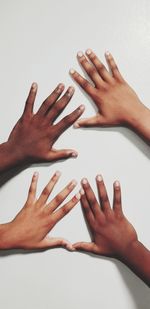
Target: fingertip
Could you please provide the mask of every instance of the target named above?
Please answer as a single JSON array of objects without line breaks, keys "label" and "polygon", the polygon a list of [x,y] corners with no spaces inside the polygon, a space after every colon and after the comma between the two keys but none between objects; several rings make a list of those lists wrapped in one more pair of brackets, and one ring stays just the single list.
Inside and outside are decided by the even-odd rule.
[{"label": "fingertip", "polygon": [[120,183],[117,179],[114,183],[114,187],[117,189],[120,189]]},{"label": "fingertip", "polygon": [[109,56],[110,54],[109,50],[106,50],[105,53],[106,56]]},{"label": "fingertip", "polygon": [[79,192],[80,192],[81,198],[85,193],[85,192],[82,187]]},{"label": "fingertip", "polygon": [[89,47],[86,51],[86,53],[88,56],[91,55],[92,51]]},{"label": "fingertip", "polygon": [[77,123],[74,123],[73,127],[76,129],[80,127],[79,122],[75,122]]},{"label": "fingertip", "polygon": [[76,72],[75,71],[72,67],[69,71],[70,75],[72,75]]},{"label": "fingertip", "polygon": [[35,82],[33,82],[31,86],[32,91],[36,92],[38,87],[38,84]]},{"label": "fingertip", "polygon": [[55,174],[55,176],[60,177],[61,176],[61,172],[60,171],[56,171]]},{"label": "fingertip", "polygon": [[76,158],[78,157],[78,153],[75,151],[74,151],[70,153],[69,152],[69,156],[75,158]]},{"label": "fingertip", "polygon": [[98,182],[102,182],[103,180],[103,178],[101,174],[98,174],[96,177],[96,179]]},{"label": "fingertip", "polygon": [[79,110],[83,112],[85,109],[85,105],[81,104],[79,107]]},{"label": "fingertip", "polygon": [[35,171],[33,174],[33,178],[36,179],[39,177],[39,172]]}]

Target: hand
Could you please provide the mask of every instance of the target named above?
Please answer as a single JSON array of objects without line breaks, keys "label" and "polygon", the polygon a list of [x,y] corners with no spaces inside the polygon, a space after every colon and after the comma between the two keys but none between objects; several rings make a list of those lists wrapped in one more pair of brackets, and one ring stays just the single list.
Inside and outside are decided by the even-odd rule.
[{"label": "hand", "polygon": [[72,246],[67,240],[60,238],[52,238],[47,235],[53,228],[64,216],[70,212],[73,207],[77,204],[80,198],[80,194],[75,195],[72,199],[63,206],[61,208],[57,209],[76,186],[76,181],[74,180],[69,183],[51,202],[47,202],[48,198],[57,182],[60,176],[60,172],[56,172],[47,185],[38,199],[36,199],[36,194],[38,175],[36,174],[33,176],[29,191],[28,197],[24,207],[18,214],[12,222],[6,224],[6,228],[3,232],[3,237],[1,237],[1,249],[10,249],[14,248],[31,249],[37,249],[50,248],[58,246],[63,246],[70,250],[74,250]]},{"label": "hand", "polygon": [[64,89],[64,84],[59,84],[58,86],[43,103],[36,114],[33,114],[33,107],[37,92],[37,85],[38,84],[34,83],[31,88],[28,96],[23,114],[15,126],[10,135],[8,141],[9,147],[9,153],[15,153],[17,162],[33,163],[38,162],[46,162],[71,157],[77,157],[77,152],[71,149],[67,149],[57,150],[53,148],[53,145],[61,134],[75,122],[81,115],[83,113],[84,107],[83,105],[79,106],[75,111],[65,117],[55,125],[53,123],[62,112],[70,100],[73,95],[74,91],[74,87],[69,87],[65,94],[58,100]]},{"label": "hand", "polygon": [[[146,107],[140,102],[140,100],[134,91],[127,83],[123,78],[111,54],[108,51],[105,55],[110,71],[110,73],[97,57],[92,50],[86,50],[86,56],[81,52],[78,53],[78,58],[79,62],[93,83],[91,83],[74,70],[70,70],[70,73],[73,78],[84,90],[92,99],[96,105],[97,109],[97,114],[93,117],[82,119],[76,122],[75,127],[91,127],[95,126],[99,127],[123,125],[132,125],[135,120],[140,118],[141,112],[143,113],[145,118],[145,109],[147,111]],[[150,114],[149,117],[150,120]]]},{"label": "hand", "polygon": [[113,209],[111,209],[104,182],[102,178],[99,174],[96,179],[100,204],[100,206],[98,202],[87,180],[88,179],[83,179],[82,184],[83,189],[81,191],[81,203],[84,215],[89,227],[92,237],[92,243],[80,242],[74,244],[74,249],[82,250],[94,253],[100,255],[117,258],[119,259],[123,257],[126,251],[129,250],[130,246],[137,242],[137,236],[136,232],[133,227],[126,218],[123,213],[121,203],[121,190],[120,185],[118,181],[114,183],[114,194]]}]

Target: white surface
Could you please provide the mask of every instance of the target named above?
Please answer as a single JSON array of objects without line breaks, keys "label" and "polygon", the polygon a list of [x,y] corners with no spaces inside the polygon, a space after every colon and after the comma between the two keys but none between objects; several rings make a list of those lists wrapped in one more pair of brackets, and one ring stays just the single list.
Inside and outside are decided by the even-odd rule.
[{"label": "white surface", "polygon": [[[138,93],[146,105],[150,106],[149,76],[150,68],[150,2],[137,0],[115,1],[102,0],[84,1],[46,1],[42,0],[6,1],[0,0],[0,37],[1,43],[0,72],[0,98],[1,106],[0,111],[1,141],[5,141],[13,126],[21,114],[31,81],[38,81],[39,89],[35,110],[58,82],[64,82],[67,86],[72,83],[68,73],[70,66],[79,69],[76,59],[76,51],[92,47],[104,61],[104,52],[107,48],[113,53],[124,76]],[[149,289],[125,267],[120,263],[101,258],[95,258],[79,253],[70,253],[62,249],[55,249],[43,253],[19,254],[15,251],[10,254],[2,252],[0,256],[0,307],[4,309],[14,308],[19,309],[59,309],[81,309],[85,308],[148,309],[150,301]],[[61,180],[57,186],[55,192],[59,191],[70,179],[75,178],[79,181],[83,176],[87,176],[95,187],[94,177],[99,172],[103,174],[111,197],[112,197],[112,183],[116,178],[121,181],[123,194],[124,208],[126,214],[137,230],[140,239],[146,246],[150,245],[149,231],[150,205],[149,179],[150,171],[150,149],[135,135],[125,129],[102,129],[76,130],[71,128],[57,141],[57,147],[73,147],[79,151],[78,159],[50,165],[49,167],[37,166],[26,170],[12,179],[1,188],[0,199],[1,203],[0,212],[1,223],[14,217],[25,201],[32,173],[35,169],[40,171],[39,192],[54,171],[60,169],[63,174]],[[52,234],[65,237],[73,241],[88,240],[89,237],[79,205],[56,227]],[[94,111],[93,107],[76,85],[76,94],[69,106],[65,110],[64,114],[68,113],[81,103],[86,105],[85,115],[91,115]]]}]

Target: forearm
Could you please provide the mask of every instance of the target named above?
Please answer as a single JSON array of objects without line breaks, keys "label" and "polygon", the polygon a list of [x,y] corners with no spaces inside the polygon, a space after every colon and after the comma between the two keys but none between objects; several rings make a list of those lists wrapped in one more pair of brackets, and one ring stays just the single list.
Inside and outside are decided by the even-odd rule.
[{"label": "forearm", "polygon": [[8,143],[10,142],[6,142],[0,145],[0,174],[4,172],[6,172],[11,169],[15,167],[17,167],[21,166],[24,162],[22,155],[19,153],[19,149],[15,149],[12,147],[10,146],[12,145]]},{"label": "forearm", "polygon": [[141,103],[142,104],[137,105],[137,107],[136,111],[131,114],[128,120],[128,126],[147,142],[150,146],[150,109],[149,109]]},{"label": "forearm", "polygon": [[130,245],[130,246],[128,249],[120,259],[123,263],[127,266],[140,278],[150,287],[150,252],[143,244],[138,241],[137,241]]}]

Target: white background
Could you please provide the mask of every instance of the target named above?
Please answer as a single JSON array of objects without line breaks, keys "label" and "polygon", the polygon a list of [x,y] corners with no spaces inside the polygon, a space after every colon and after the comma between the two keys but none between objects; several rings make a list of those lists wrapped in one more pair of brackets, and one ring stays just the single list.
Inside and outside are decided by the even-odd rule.
[{"label": "white background", "polygon": [[[22,113],[26,97],[31,83],[35,81],[40,85],[35,107],[35,111],[47,96],[59,82],[64,82],[67,86],[72,84],[68,71],[71,66],[81,71],[76,60],[76,54],[78,50],[84,50],[91,47],[104,62],[104,50],[111,50],[124,76],[137,92],[145,104],[150,107],[150,76],[150,2],[145,0],[113,0],[73,1],[69,0],[55,1],[38,0],[12,1],[1,1],[0,1],[0,117],[1,142],[6,140],[12,128]],[[14,308],[19,309],[59,309],[107,308],[126,309],[148,309],[150,301],[149,288],[122,264],[114,260],[96,257],[80,253],[70,253],[62,249],[54,249],[42,253],[0,252],[0,307],[4,309]],[[150,198],[149,183],[150,167],[149,163],[150,149],[135,134],[124,128],[108,129],[95,129],[77,130],[70,128],[59,140],[56,145],[59,148],[73,148],[79,151],[79,158],[44,166],[33,166],[13,178],[1,187],[0,200],[0,222],[6,222],[14,217],[24,204],[33,171],[38,170],[40,174],[38,189],[38,195],[54,171],[59,169],[62,173],[61,179],[54,192],[59,192],[70,179],[75,178],[79,181],[78,189],[82,177],[86,176],[95,188],[95,177],[96,173],[102,173],[106,182],[110,198],[112,198],[112,184],[114,180],[119,179],[122,185],[124,211],[138,232],[139,238],[148,248],[150,244],[149,228],[150,208]],[[73,242],[81,240],[90,240],[79,204],[64,220],[59,223],[53,231],[52,235],[65,237]],[[83,102],[86,107],[85,116],[94,115],[94,109],[90,101],[76,85],[76,93],[70,104],[63,113],[64,116]]]}]

